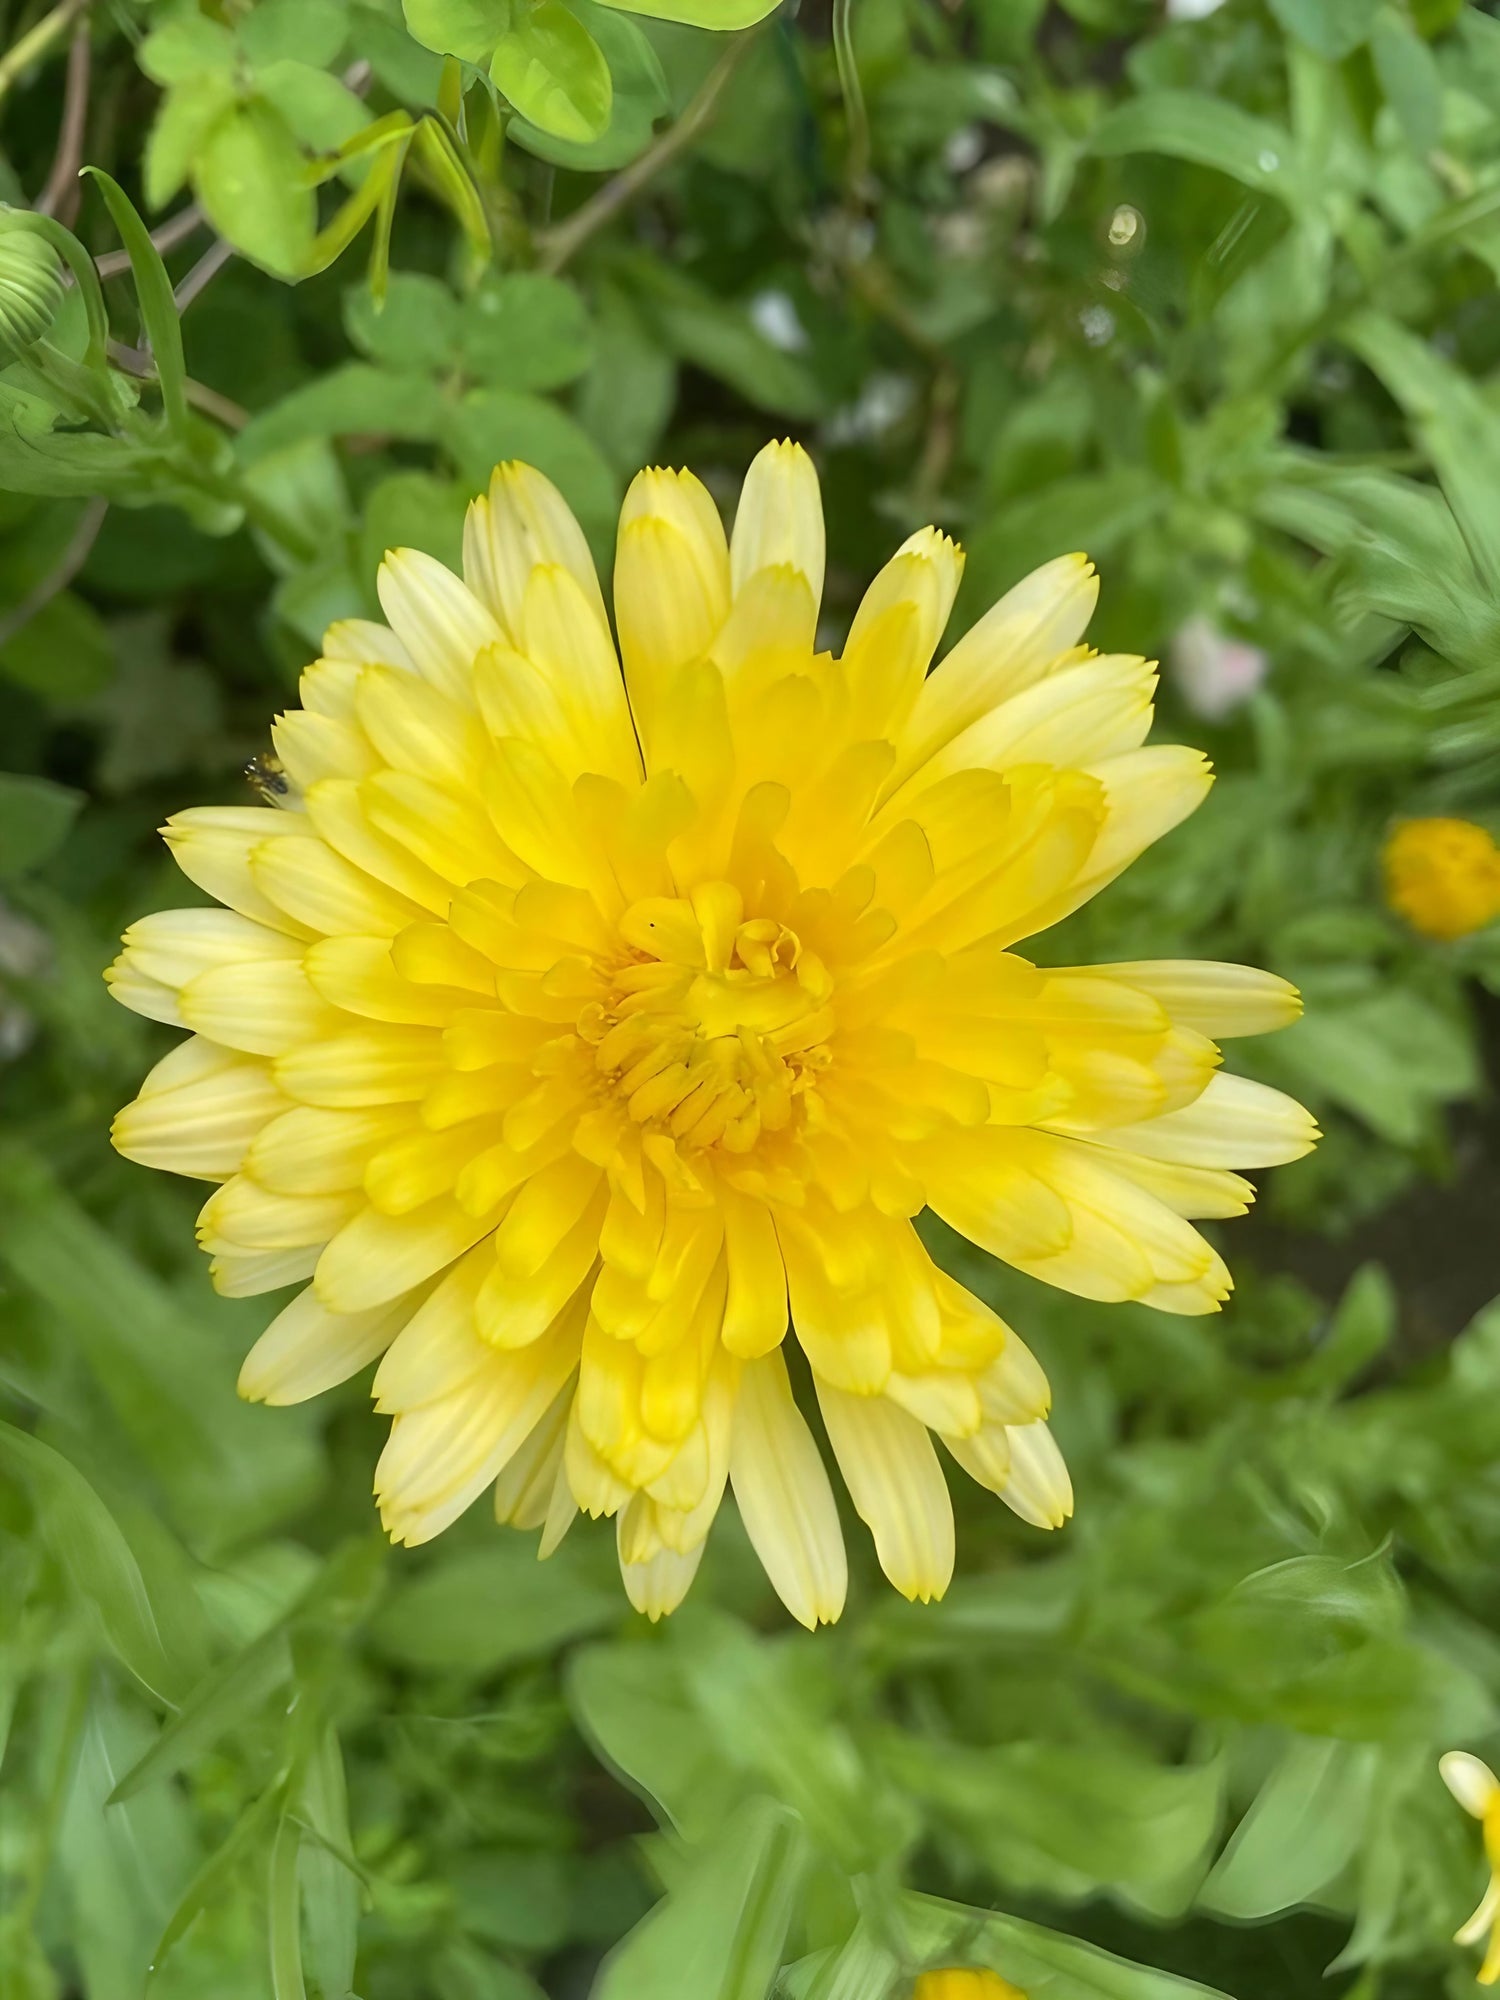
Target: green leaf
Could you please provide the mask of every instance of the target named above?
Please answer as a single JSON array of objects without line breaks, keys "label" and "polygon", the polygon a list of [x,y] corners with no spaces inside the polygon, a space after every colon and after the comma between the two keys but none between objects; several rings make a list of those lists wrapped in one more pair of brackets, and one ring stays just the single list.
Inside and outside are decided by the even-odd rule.
[{"label": "green leaf", "polygon": [[269,1866],[268,1902],[270,1926],[270,1963],[273,2000],[307,2000],[301,1956],[301,1890],[298,1865],[303,1833],[290,1813],[283,1813],[272,1844]]},{"label": "green leaf", "polygon": [[361,581],[373,591],[376,574],[385,554],[393,548],[417,548],[435,557],[456,573],[461,572],[463,528],[469,497],[459,486],[418,470],[391,474],[372,490],[366,502],[359,538],[358,572]]},{"label": "green leaf", "polygon": [[144,163],[144,192],[148,207],[159,210],[189,179],[196,159],[213,128],[236,101],[237,94],[231,74],[217,71],[193,76],[165,93],[147,139]]},{"label": "green leaf", "polygon": [[491,79],[520,115],[541,130],[563,140],[581,144],[597,140],[608,127],[612,98],[610,70],[603,53],[577,17],[559,0],[512,0],[511,21],[489,61]]},{"label": "green leaf", "polygon": [[192,79],[200,79],[209,71],[229,71],[234,59],[235,41],[230,31],[217,21],[211,20],[195,10],[178,12],[175,17],[152,30],[141,45],[136,58],[142,71],[153,81],[167,87]]},{"label": "green leaf", "polygon": [[626,12],[717,31],[733,31],[751,26],[773,13],[781,0],[601,0],[601,4]]},{"label": "green leaf", "polygon": [[338,1855],[352,1847],[344,1764],[336,1729],[325,1727],[303,1773],[297,1808],[318,1838],[303,1840],[300,1856],[300,1888],[309,1967],[318,1992],[328,2000],[344,2000],[353,1988],[357,1955],[360,1887],[358,1878]]},{"label": "green leaf", "polygon": [[1443,85],[1437,62],[1428,44],[1395,5],[1384,5],[1375,19],[1370,46],[1377,77],[1384,96],[1413,151],[1425,155],[1438,145],[1441,136]]},{"label": "green leaf", "polygon": [[[95,694],[109,683],[116,666],[115,648],[110,629],[92,605],[71,591],[64,591],[51,598],[9,637],[0,643],[0,673],[58,706]],[[0,851],[10,852],[5,840],[0,837]]]},{"label": "green leaf", "polygon": [[93,1606],[108,1644],[145,1689],[160,1700],[171,1702],[181,1686],[181,1668],[168,1654],[161,1621],[135,1555],[112,1513],[80,1471],[51,1446],[0,1420],[0,1466],[29,1490],[43,1538],[80,1595]]},{"label": "green leaf", "polygon": [[900,1922],[910,1956],[921,1965],[962,1963],[990,1968],[1022,1989],[1053,2000],[1229,2000],[1227,1995],[1188,1979],[1120,1958],[1097,1947],[1011,1916],[994,1914],[925,1896],[905,1895],[891,1914]]},{"label": "green leaf", "polygon": [[616,1595],[581,1573],[569,1542],[544,1564],[528,1541],[509,1535],[481,1549],[448,1556],[390,1595],[373,1620],[370,1638],[387,1659],[428,1670],[489,1674],[515,1661],[546,1656],[569,1641],[594,1632],[619,1617]]},{"label": "green leaf", "polygon": [[570,0],[571,6],[601,50],[609,66],[612,89],[610,116],[606,129],[594,141],[579,145],[558,138],[517,116],[507,126],[507,139],[545,160],[580,171],[612,171],[634,160],[649,143],[656,120],[671,108],[671,98],[661,61],[648,38],[635,24],[592,0]]},{"label": "green leaf", "polygon": [[575,287],[561,279],[536,272],[520,272],[488,278],[464,304],[460,329],[460,353],[467,372],[508,391],[535,391],[556,388],[574,379],[588,368],[595,347],[585,306]]},{"label": "green leaf", "polygon": [[404,19],[411,34],[426,49],[479,65],[486,64],[500,39],[509,29],[513,0],[403,0]]},{"label": "green leaf", "polygon": [[292,1676],[292,1661],[285,1634],[278,1625],[214,1670],[193,1688],[178,1710],[140,1757],[121,1776],[110,1795],[109,1804],[124,1802],[142,1789],[171,1776],[219,1742],[224,1735],[263,1704],[267,1696]]},{"label": "green leaf", "polygon": [[84,794],[44,778],[0,772],[0,880],[14,879],[45,862],[64,841],[84,802]]},{"label": "green leaf", "polygon": [[339,79],[301,61],[283,60],[261,69],[256,82],[261,96],[275,108],[299,143],[311,152],[332,154],[372,123],[372,115],[361,99]]},{"label": "green leaf", "polygon": [[276,1783],[247,1805],[222,1843],[200,1867],[175,1906],[157,1942],[150,1962],[157,1970],[203,1912],[213,1904],[237,1872],[242,1861],[276,1821],[284,1800],[283,1786]]},{"label": "green leaf", "polygon": [[208,134],[194,164],[195,191],[214,227],[240,252],[278,277],[293,278],[298,274],[312,243],[316,225],[315,192],[305,184],[303,156],[285,119],[268,101],[253,98],[230,111]]},{"label": "green leaf", "polygon": [[1130,98],[1103,115],[1087,141],[1091,152],[1107,156],[1155,152],[1216,169],[1255,191],[1275,197],[1293,210],[1305,201],[1293,137],[1281,127],[1249,113],[1223,98],[1184,90],[1156,90]]},{"label": "green leaf", "polygon": [[1389,319],[1373,314],[1358,317],[1344,329],[1344,338],[1381,379],[1412,422],[1428,454],[1492,601],[1500,596],[1500,416],[1469,379],[1424,341]]},{"label": "green leaf", "polygon": [[173,291],[163,260],[142,220],[118,183],[100,168],[89,166],[82,170],[97,182],[129,258],[139,305],[143,335],[152,355],[167,421],[179,438],[190,444],[193,434],[185,392],[186,371],[180,322]]},{"label": "green leaf", "polygon": [[248,463],[306,439],[372,434],[419,441],[432,440],[440,434],[451,408],[437,384],[427,374],[399,373],[356,362],[329,371],[288,395],[245,428],[239,440],[239,453]]},{"label": "green leaf", "polygon": [[1242,1921],[1263,1918],[1310,1900],[1340,1874],[1361,1843],[1379,1753],[1370,1745],[1293,1739],[1269,1775],[1200,1893],[1200,1905],[1218,1915]]},{"label": "green leaf", "polygon": [[694,1857],[687,1873],[607,1960],[593,1988],[595,2000],[699,2000],[767,2000],[780,1967],[806,1862],[806,1845],[794,1816],[767,1799],[748,1800],[711,1845]]},{"label": "green leaf", "polygon": [[235,36],[244,55],[256,68],[289,61],[325,69],[337,59],[347,34],[346,12],[339,0],[261,0],[240,19]]},{"label": "green leaf", "polygon": [[1381,0],[1269,0],[1271,10],[1286,31],[1328,61],[1342,61],[1367,39]]},{"label": "green leaf", "polygon": [[777,415],[807,420],[824,413],[827,399],[820,382],[804,361],[773,346],[737,307],[714,296],[664,265],[632,264],[631,277],[639,282],[638,301],[669,351],[722,380],[756,408]]},{"label": "green leaf", "polygon": [[474,491],[487,484],[493,465],[515,457],[533,465],[558,486],[588,531],[599,537],[611,534],[620,490],[614,473],[582,427],[566,413],[542,398],[496,389],[480,389],[445,410],[442,427],[445,446]]},{"label": "green leaf", "polygon": [[595,1645],[584,1649],[569,1661],[566,1683],[569,1704],[580,1726],[601,1757],[664,1818],[692,1840],[715,1829],[744,1788],[739,1775],[729,1769],[705,1720],[694,1711],[678,1660],[664,1643]]},{"label": "green leaf", "polygon": [[370,4],[356,4],[350,8],[350,43],[353,54],[369,63],[378,82],[399,102],[414,110],[431,109],[436,105],[443,65],[440,54],[434,54],[403,26],[400,16],[394,18]]},{"label": "green leaf", "polygon": [[416,273],[396,272],[391,275],[383,305],[377,304],[367,286],[349,290],[344,297],[344,324],[351,340],[372,360],[397,370],[429,370],[436,374],[450,368],[457,356],[461,321],[460,308],[448,287],[438,279]]},{"label": "green leaf", "polygon": [[671,412],[676,392],[676,369],[671,357],[663,352],[627,295],[614,286],[603,287],[595,303],[597,338],[593,362],[578,391],[577,414],[585,430],[601,447],[617,470],[628,476],[652,460]]}]

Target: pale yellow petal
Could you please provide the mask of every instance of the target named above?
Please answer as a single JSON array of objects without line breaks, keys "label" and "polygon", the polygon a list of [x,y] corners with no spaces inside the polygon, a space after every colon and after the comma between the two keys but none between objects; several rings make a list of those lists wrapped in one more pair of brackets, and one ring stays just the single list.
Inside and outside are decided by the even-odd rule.
[{"label": "pale yellow petal", "polygon": [[238,1393],[248,1400],[283,1406],[308,1400],[356,1374],[385,1350],[412,1309],[407,1297],[368,1311],[347,1315],[331,1314],[309,1286],[271,1322],[247,1355],[239,1374]]},{"label": "pale yellow petal", "polygon": [[767,443],[751,462],[741,489],[730,547],[731,592],[736,598],[758,571],[774,565],[789,565],[806,580],[815,613],[822,594],[825,565],[825,532],[819,484],[815,467],[802,445],[789,441]]},{"label": "pale yellow petal", "polygon": [[263,1127],[287,1105],[265,1064],[241,1060],[221,1051],[222,1058],[212,1069],[169,1088],[146,1090],[117,1114],[111,1129],[112,1144],[127,1158],[144,1165],[197,1178],[220,1180],[239,1172],[249,1148]]},{"label": "pale yellow petal", "polygon": [[926,1602],[943,1595],[951,1578],[954,1560],[954,1525],[947,1486],[926,1428],[884,1396],[852,1396],[815,1376],[819,1402],[834,1454],[857,1511],[872,1531],[881,1567],[892,1584],[907,1598]]},{"label": "pale yellow petal", "polygon": [[1476,1819],[1482,1819],[1500,1793],[1500,1785],[1491,1769],[1482,1759],[1468,1752],[1452,1751],[1443,1754],[1439,1760],[1439,1772],[1449,1792],[1460,1805]]},{"label": "pale yellow petal", "polygon": [[464,528],[464,575],[469,588],[497,618],[514,644],[519,635],[525,591],[533,569],[539,565],[558,565],[569,572],[602,618],[603,602],[587,540],[562,495],[543,474],[517,460],[495,467],[487,496],[473,502]]},{"label": "pale yellow petal", "polygon": [[183,1024],[219,1044],[251,1054],[274,1056],[339,1030],[347,1021],[312,987],[301,964],[289,959],[220,964],[196,975],[180,990],[179,1003]]},{"label": "pale yellow petal", "polygon": [[388,552],[377,573],[377,590],[383,610],[420,675],[460,704],[472,704],[472,671],[475,655],[504,636],[496,619],[469,589],[440,562],[423,552],[408,548]]},{"label": "pale yellow petal", "polygon": [[1219,1040],[1272,1032],[1293,1023],[1302,1013],[1301,996],[1291,983],[1270,972],[1243,965],[1206,960],[1163,961],[1110,963],[1088,968],[1090,976],[1117,981],[1151,995],[1165,1007],[1177,1023]]},{"label": "pale yellow petal", "polygon": [[301,938],[312,932],[281,909],[254,880],[250,857],[278,839],[305,840],[308,828],[305,815],[272,808],[248,807],[198,807],[172,815],[162,834],[181,872],[219,902],[263,925]]},{"label": "pale yellow petal", "polygon": [[734,1415],[730,1476],[742,1522],[774,1588],[792,1615],[810,1629],[837,1620],[843,1608],[847,1584],[847,1562],[834,1494],[817,1445],[793,1398],[781,1353],[771,1351],[743,1368]]},{"label": "pale yellow petal", "polygon": [[315,1278],[318,1294],[333,1312],[354,1312],[385,1303],[437,1274],[475,1243],[488,1227],[487,1221],[477,1221],[448,1196],[442,1196],[399,1218],[385,1215],[372,1206],[363,1207],[331,1238],[318,1263]]}]

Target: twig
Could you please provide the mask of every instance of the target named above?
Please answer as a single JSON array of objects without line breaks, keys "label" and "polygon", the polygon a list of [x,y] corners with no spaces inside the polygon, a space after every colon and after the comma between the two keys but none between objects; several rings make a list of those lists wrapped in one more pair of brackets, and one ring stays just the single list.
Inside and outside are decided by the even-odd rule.
[{"label": "twig", "polygon": [[[243,429],[250,420],[250,413],[242,406],[203,383],[187,377],[183,388],[188,402],[233,430]],[[133,347],[112,339],[108,345],[108,359],[124,372],[143,380],[156,380],[155,360],[148,350]]]},{"label": "twig", "polygon": [[538,234],[541,269],[553,274],[562,268],[592,235],[628,205],[710,122],[723,91],[756,37],[754,31],[738,35],[711,71],[678,120],[655,140],[639,157],[559,224]]},{"label": "twig", "polygon": [[201,257],[176,288],[173,299],[180,316],[234,255],[234,247],[221,237]]},{"label": "twig", "polygon": [[0,59],[0,98],[6,93],[28,66],[46,53],[88,4],[88,0],[61,0],[56,6],[13,44]]},{"label": "twig", "polygon": [[0,620],[0,648],[7,644],[58,595],[68,587],[87,559],[102,527],[110,503],[102,497],[88,503],[59,561],[16,608]]},{"label": "twig", "polygon": [[85,15],[75,23],[67,64],[64,104],[56,153],[46,184],[35,206],[37,211],[71,225],[76,214],[81,194],[78,176],[82,159],[89,102],[91,70],[91,40],[89,19]]},{"label": "twig", "polygon": [[[151,241],[163,256],[195,233],[205,222],[204,214],[196,202],[192,202],[151,232]],[[95,261],[99,275],[103,280],[126,273],[131,269],[129,254],[121,250],[102,254]]]}]

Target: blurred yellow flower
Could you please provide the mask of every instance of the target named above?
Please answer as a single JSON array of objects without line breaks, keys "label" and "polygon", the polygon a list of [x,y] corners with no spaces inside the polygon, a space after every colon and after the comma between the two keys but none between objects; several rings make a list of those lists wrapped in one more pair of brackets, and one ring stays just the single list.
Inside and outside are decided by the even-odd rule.
[{"label": "blurred yellow flower", "polygon": [[1487,829],[1461,819],[1436,817],[1408,820],[1397,825],[1384,843],[1383,860],[1387,901],[1414,929],[1433,939],[1450,940],[1470,934],[1500,916],[1500,850]]},{"label": "blurred yellow flower", "polygon": [[949,1968],[925,1972],[917,1979],[911,2000],[1029,2000],[1024,1992],[992,1971],[982,1968]]},{"label": "blurred yellow flower", "polygon": [[394,1420],[374,1481],[384,1523],[398,1542],[432,1538],[492,1485],[500,1519],[540,1527],[547,1553],[578,1511],[613,1517],[629,1597],[653,1618],[679,1603],[728,1482],[773,1586],[807,1626],[840,1614],[846,1556],[828,1472],[792,1391],[784,1340],[793,1322],[836,1460],[891,1581],[912,1599],[941,1595],[954,1565],[953,1511],[933,1440],[1031,1524],[1057,1527],[1073,1505],[1040,1368],[1015,1333],[931,1261],[911,1221],[925,1206],[1001,1259],[1084,1297],[1211,1313],[1231,1289],[1224,1262],[1186,1218],[1241,1214],[1253,1191],[1230,1167],[1295,1159],[1317,1136],[1305,1111],[1268,1087],[1220,1074],[1214,1038],[1276,1029],[1299,1011],[1285,981],[1233,964],[1155,962],[1039,971],[1012,947],[1077,908],[1200,803],[1210,774],[1196,750],[1145,746],[1155,679],[1147,662],[1080,644],[1098,587],[1081,556],[1055,560],[1009,592],[928,675],[962,573],[962,552],[932,528],[911,536],[866,593],[839,659],[816,649],[825,541],[817,475],[798,446],[770,445],[748,471],[731,540],[692,474],[644,471],[625,497],[613,583],[619,657],[584,536],[552,485],[524,465],[502,467],[467,519],[463,582],[423,553],[390,554],[378,578],[387,624],[338,624],[273,734],[281,771],[267,806],[189,809],[165,829],[182,871],[221,906],[155,914],[132,926],[110,983],[126,1006],[191,1030],[116,1120],[115,1143],[131,1159],[220,1183],[198,1224],[219,1290],[237,1297],[306,1283],[246,1358],[242,1393],[277,1404],[312,1396],[383,1355],[373,1393]]},{"label": "blurred yellow flower", "polygon": [[1466,1752],[1448,1752],[1439,1761],[1440,1773],[1451,1794],[1464,1809],[1481,1822],[1484,1851],[1490,1870],[1490,1881],[1477,1909],[1455,1935],[1455,1942],[1473,1944],[1488,1935],[1486,1954],[1477,1978],[1481,1985],[1500,1983],[1500,1783],[1484,1761]]}]

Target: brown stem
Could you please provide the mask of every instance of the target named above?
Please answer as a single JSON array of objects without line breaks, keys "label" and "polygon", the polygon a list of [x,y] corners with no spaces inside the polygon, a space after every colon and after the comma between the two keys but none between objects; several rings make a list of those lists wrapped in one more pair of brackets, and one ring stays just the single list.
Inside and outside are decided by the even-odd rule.
[{"label": "brown stem", "polygon": [[[205,219],[203,212],[196,202],[191,202],[151,232],[151,239],[158,251],[164,255],[183,242],[203,226]],[[126,273],[131,269],[129,254],[122,250],[101,254],[95,261],[99,275],[103,280]]]},{"label": "brown stem", "polygon": [[218,239],[194,265],[175,290],[174,300],[180,316],[235,254],[233,246],[223,239]]},{"label": "brown stem", "polygon": [[78,177],[82,159],[89,102],[91,71],[91,40],[89,19],[82,15],[75,24],[68,55],[64,102],[58,145],[46,184],[35,206],[39,213],[52,216],[70,227],[76,215],[81,193]]},{"label": "brown stem", "polygon": [[0,620],[0,647],[6,645],[57,596],[69,586],[85,562],[100,532],[109,504],[104,498],[96,498],[88,503],[58,563],[10,613]]},{"label": "brown stem", "polygon": [[54,7],[0,56],[0,98],[4,95],[27,68],[42,57],[88,4],[88,0],[60,0],[60,4]]},{"label": "brown stem", "polygon": [[703,131],[716,111],[722,93],[756,37],[754,31],[737,35],[678,119],[637,158],[560,223],[537,234],[540,267],[551,274],[560,270],[589,238],[635,199],[651,181]]},{"label": "brown stem", "polygon": [[[233,430],[243,429],[250,420],[250,413],[242,406],[203,383],[187,377],[183,389],[188,402]],[[124,372],[142,380],[154,380],[156,376],[154,360],[149,352],[112,339],[108,345],[108,359]]]}]

